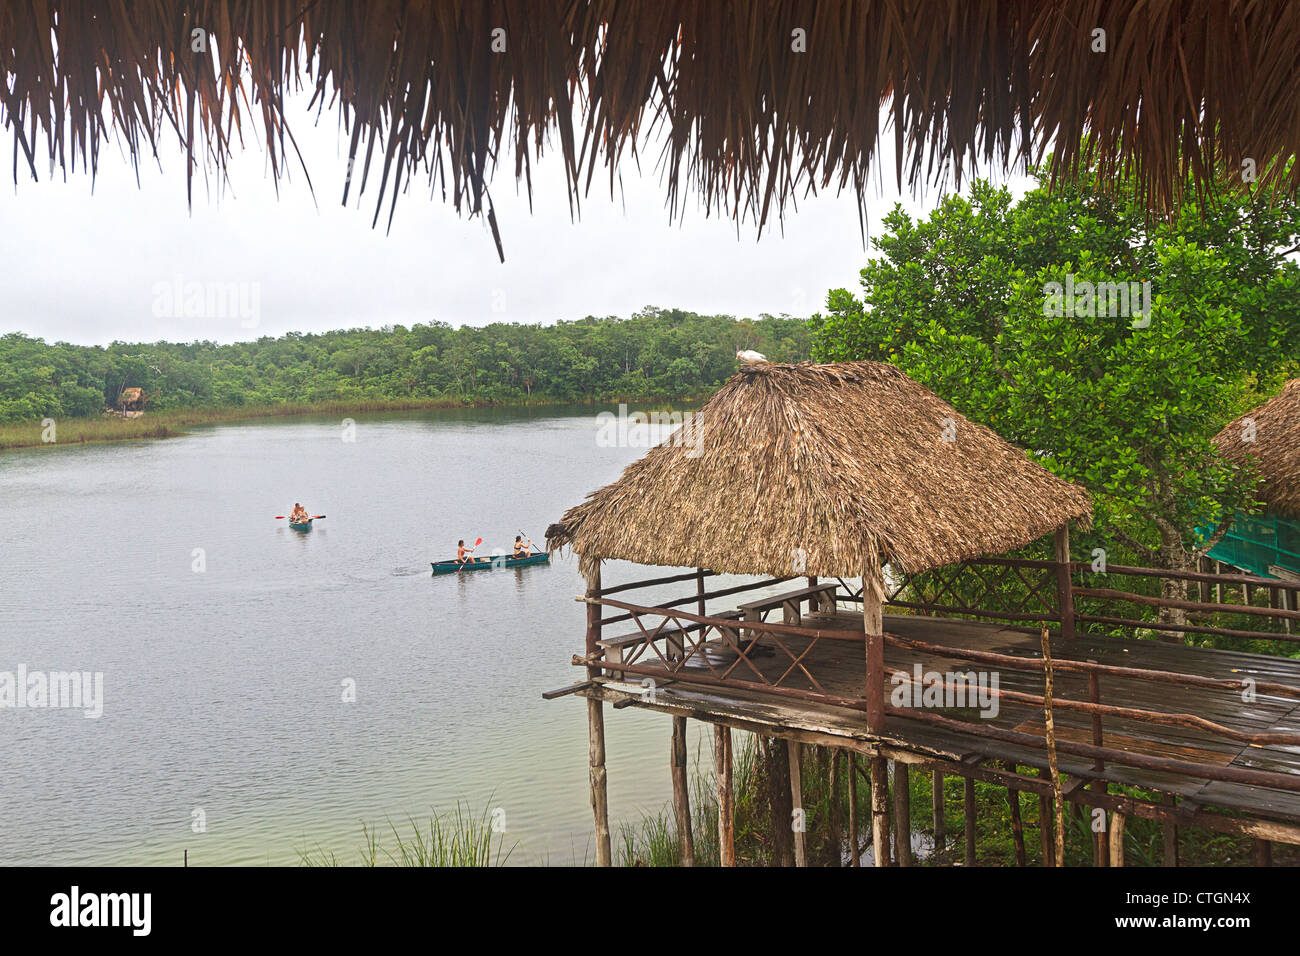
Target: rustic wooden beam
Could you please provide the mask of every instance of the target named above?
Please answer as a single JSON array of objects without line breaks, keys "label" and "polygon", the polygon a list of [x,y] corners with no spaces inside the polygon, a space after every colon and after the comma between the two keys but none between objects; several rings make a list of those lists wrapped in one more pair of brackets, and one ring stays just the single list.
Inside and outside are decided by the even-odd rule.
[{"label": "rustic wooden beam", "polygon": [[794,859],[796,868],[808,866],[806,839],[806,819],[804,811],[802,789],[802,763],[801,744],[787,739],[786,744],[789,768],[789,783],[793,815],[786,823],[793,829]]},{"label": "rustic wooden beam", "polygon": [[[1300,611],[1283,610],[1270,607],[1259,607],[1250,605],[1204,604],[1195,601],[1142,595],[1115,589],[1099,588],[1077,588],[1074,593],[1079,596],[1122,601],[1158,608],[1175,608],[1206,613],[1234,613],[1296,620],[1300,620]],[[1149,622],[1153,628],[1159,627],[1158,622]]]},{"label": "rustic wooden beam", "polygon": [[694,867],[694,845],[689,795],[687,749],[687,718],[675,716],[671,719],[673,726],[670,761],[672,778],[672,796],[678,836],[680,866]]},{"label": "rustic wooden beam", "polygon": [[724,867],[735,867],[735,861],[733,804],[733,782],[731,729],[721,725],[715,725],[715,759],[717,774],[717,787],[720,865]]},{"label": "rustic wooden beam", "polygon": [[913,865],[913,857],[911,845],[910,782],[909,769],[907,763],[895,762],[893,766],[893,830],[896,859],[900,867],[909,867]]},{"label": "rustic wooden beam", "polygon": [[888,774],[886,758],[874,755],[870,760],[873,853],[875,867],[887,866],[889,861],[890,828],[888,798]]}]

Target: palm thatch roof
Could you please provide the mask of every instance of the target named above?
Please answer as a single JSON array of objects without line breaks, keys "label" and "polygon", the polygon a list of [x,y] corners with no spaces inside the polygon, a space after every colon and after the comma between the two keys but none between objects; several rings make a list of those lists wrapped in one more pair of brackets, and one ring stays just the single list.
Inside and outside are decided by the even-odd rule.
[{"label": "palm thatch roof", "polygon": [[1069,521],[1091,522],[1090,497],[1084,489],[1059,478],[987,428],[972,422],[892,365],[866,361],[832,364],[747,364],[720,389],[676,436],[651,450],[620,477],[568,511],[547,532],[550,549],[571,546],[589,568],[592,559],[623,559],[645,564],[706,567],[725,573],[857,576],[885,561],[914,572],[1024,545]]},{"label": "palm thatch roof", "polygon": [[222,174],[227,157],[249,137],[263,139],[277,178],[299,157],[285,115],[285,96],[306,84],[317,107],[336,106],[351,162],[341,195],[376,184],[375,221],[418,176],[469,215],[485,212],[500,247],[488,186],[502,158],[531,192],[531,162],[550,144],[562,154],[573,211],[599,171],[614,190],[618,167],[657,126],[667,143],[659,160],[673,214],[694,194],[708,209],[763,224],[806,191],[852,188],[862,200],[879,143],[879,111],[889,105],[898,182],[956,180],[982,164],[1009,168],[1050,154],[1053,179],[1095,161],[1107,185],[1130,179],[1153,210],[1175,208],[1189,184],[1197,193],[1223,179],[1240,186],[1243,160],[1256,163],[1255,192],[1296,194],[1300,180],[1294,157],[1300,144],[1300,5],[1283,0],[876,0],[857,3],[793,0],[725,4],[710,0],[380,0],[364,4],[348,0],[0,0],[0,114],[32,176],[44,165],[96,167],[101,148],[114,130],[135,162],[157,156],[164,139],[177,139],[191,177],[206,163]]},{"label": "palm thatch roof", "polygon": [[1255,468],[1261,480],[1256,493],[1272,510],[1285,516],[1300,518],[1300,379],[1293,379],[1287,383],[1277,395],[1259,407],[1236,419],[1212,439],[1222,455],[1238,466]]}]

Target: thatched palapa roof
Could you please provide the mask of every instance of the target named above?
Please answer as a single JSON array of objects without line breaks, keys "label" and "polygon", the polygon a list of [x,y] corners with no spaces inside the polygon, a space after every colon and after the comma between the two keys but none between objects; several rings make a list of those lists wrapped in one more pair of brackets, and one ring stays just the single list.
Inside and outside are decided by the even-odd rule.
[{"label": "thatched palapa roof", "polygon": [[[629,466],[619,479],[592,494],[547,531],[551,550],[569,546],[585,559],[624,559],[644,564],[705,567],[724,573],[855,576],[886,561],[913,572],[1022,546],[1069,521],[1090,522],[1092,505],[1085,489],[1060,479],[987,428],[972,422],[892,365],[865,361],[833,364],[748,364],[731,378],[678,434]],[[791,559],[802,548],[802,571]]]},{"label": "thatched palapa roof", "polygon": [[1231,422],[1213,440],[1223,457],[1240,466],[1254,465],[1261,480],[1257,495],[1271,510],[1288,517],[1300,518],[1300,379],[1293,379],[1287,383],[1277,395],[1264,404]]},{"label": "thatched palapa roof", "polygon": [[908,0],[719,2],[715,0],[389,0],[361,3],[351,0],[0,0],[0,116],[31,176],[49,165],[95,168],[102,145],[115,131],[134,162],[155,158],[164,140],[177,140],[191,176],[206,159],[219,169],[246,139],[263,139],[276,177],[299,159],[285,112],[286,95],[305,85],[319,106],[335,106],[355,169],[341,188],[343,199],[376,184],[376,221],[418,177],[464,212],[484,212],[497,235],[488,187],[498,160],[513,161],[514,176],[531,190],[531,162],[550,144],[564,159],[571,209],[598,178],[614,186],[619,167],[657,126],[668,142],[659,161],[673,212],[693,193],[711,209],[761,224],[807,190],[852,188],[862,200],[879,146],[879,109],[889,105],[898,181],[958,182],[978,164],[1010,168],[1052,152],[1051,175],[1074,176],[1082,163],[1096,161],[1107,187],[1131,180],[1152,209],[1176,208],[1189,180],[1198,192],[1216,179],[1241,187],[1243,160],[1254,161],[1257,195],[1300,190],[1300,166],[1287,162],[1300,151],[1300,5],[1286,0]]}]

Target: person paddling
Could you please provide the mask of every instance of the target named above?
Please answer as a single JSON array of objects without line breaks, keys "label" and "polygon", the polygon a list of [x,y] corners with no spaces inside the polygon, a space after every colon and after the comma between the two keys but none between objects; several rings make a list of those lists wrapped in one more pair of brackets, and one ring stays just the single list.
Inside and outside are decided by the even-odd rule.
[{"label": "person paddling", "polygon": [[474,548],[465,546],[465,541],[462,539],[458,541],[457,550],[456,563],[461,564],[469,564],[479,559],[473,558]]},{"label": "person paddling", "polygon": [[531,556],[531,538],[525,543],[522,535],[517,535],[514,543],[513,558],[526,558]]},{"label": "person paddling", "polygon": [[310,521],[310,516],[307,510],[299,503],[295,503],[294,507],[289,518],[290,523],[297,524],[304,524]]}]

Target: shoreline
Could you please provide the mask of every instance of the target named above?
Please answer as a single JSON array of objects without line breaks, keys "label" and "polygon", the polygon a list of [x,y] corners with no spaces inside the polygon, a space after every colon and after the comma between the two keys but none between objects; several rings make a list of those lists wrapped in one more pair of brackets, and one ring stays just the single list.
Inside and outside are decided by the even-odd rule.
[{"label": "shoreline", "polygon": [[675,402],[684,405],[694,404],[692,399],[622,398],[576,402],[538,397],[524,402],[438,398],[416,399],[365,399],[241,406],[204,407],[147,412],[142,418],[124,419],[109,415],[53,421],[55,441],[45,440],[46,427],[39,421],[0,424],[0,451],[36,447],[54,447],[183,437],[191,426],[244,422],[262,419],[283,419],[330,414],[358,414],[445,409],[517,408],[589,405],[594,407],[611,402],[662,404],[671,408]]}]

